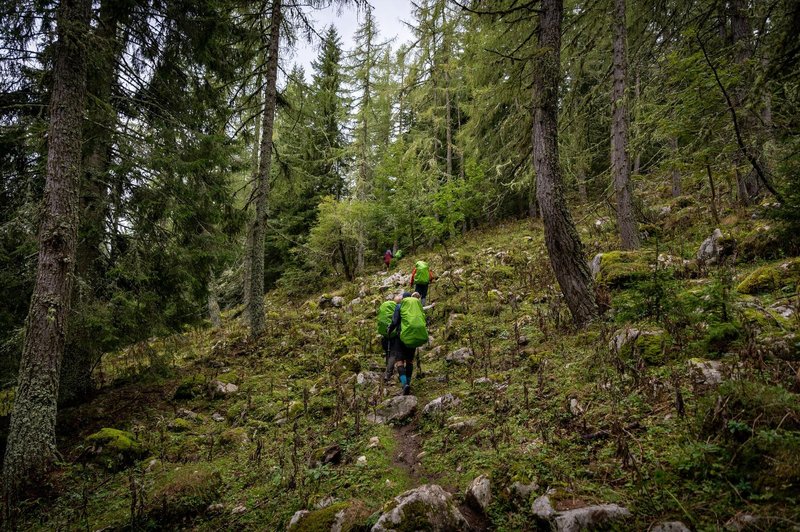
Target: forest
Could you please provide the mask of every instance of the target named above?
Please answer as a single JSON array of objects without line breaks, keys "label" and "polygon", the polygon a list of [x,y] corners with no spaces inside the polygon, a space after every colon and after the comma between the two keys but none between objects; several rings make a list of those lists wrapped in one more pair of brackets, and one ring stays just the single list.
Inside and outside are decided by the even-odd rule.
[{"label": "forest", "polygon": [[[798,530],[800,519],[800,3],[788,0],[410,0],[404,25],[413,37],[403,42],[375,19],[390,0],[4,0],[0,6],[0,382],[1,530]],[[429,267],[431,292],[423,303],[427,342],[416,350],[413,392],[382,376],[386,365],[375,323],[382,302],[412,288],[408,279]],[[358,14],[351,45],[335,24],[344,12]],[[316,56],[307,68],[297,58],[304,45]]]}]

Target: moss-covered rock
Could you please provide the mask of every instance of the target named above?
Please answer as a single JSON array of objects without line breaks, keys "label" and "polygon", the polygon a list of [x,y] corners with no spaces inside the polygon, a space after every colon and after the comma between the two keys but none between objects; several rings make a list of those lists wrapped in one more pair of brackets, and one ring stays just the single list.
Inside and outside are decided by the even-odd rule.
[{"label": "moss-covered rock", "polygon": [[220,473],[210,464],[196,463],[178,467],[174,469],[166,468],[156,480],[149,496],[150,516],[162,523],[176,520],[203,512],[212,503],[218,499],[222,485],[222,479]]},{"label": "moss-covered rock", "polygon": [[356,373],[360,372],[362,368],[361,363],[357,355],[353,354],[347,354],[340,357],[337,364],[339,372],[352,373]]},{"label": "moss-covered rock", "polygon": [[200,375],[194,375],[184,379],[180,382],[173,395],[173,400],[186,400],[201,396],[205,393],[206,387],[205,379]]},{"label": "moss-covered rock", "polygon": [[453,502],[451,495],[439,486],[431,484],[422,486],[405,492],[388,502],[384,507],[381,515],[372,530],[374,532],[403,531],[430,530],[467,530],[471,527]]},{"label": "moss-covered rock", "polygon": [[176,418],[169,423],[168,427],[170,431],[175,432],[187,432],[192,430],[193,426],[192,422],[186,419],[182,418]]},{"label": "moss-covered rock", "polygon": [[222,432],[219,440],[221,445],[225,447],[235,447],[247,442],[247,432],[245,428],[241,427],[233,427],[235,428],[230,428]]},{"label": "moss-covered rock", "polygon": [[660,365],[666,362],[666,355],[671,347],[671,339],[667,333],[661,329],[645,330],[629,327],[625,327],[615,333],[610,343],[610,349],[625,359],[639,357],[650,365]]},{"label": "moss-covered rock", "polygon": [[362,529],[363,523],[371,514],[363,502],[356,500],[352,500],[333,504],[324,508],[302,513],[298,518],[293,520],[288,529],[290,531],[319,532],[329,532],[333,530],[344,532],[349,532]]},{"label": "moss-covered rock", "polygon": [[761,225],[748,233],[741,237],[738,249],[738,260],[747,262],[759,259],[776,259],[786,255],[791,249],[791,239],[787,237],[787,231],[782,225]]},{"label": "moss-covered rock", "polygon": [[644,253],[636,251],[614,251],[601,254],[599,258],[599,265],[596,280],[599,284],[603,284],[611,288],[623,288],[647,277],[650,273],[650,267],[648,262]]},{"label": "moss-covered rock", "polygon": [[795,258],[784,261],[762,266],[753,271],[738,284],[737,291],[744,294],[753,294],[771,291],[786,287],[796,287],[800,278],[800,258]]},{"label": "moss-covered rock", "polygon": [[104,428],[86,437],[85,442],[89,450],[89,454],[95,462],[110,470],[120,470],[147,456],[147,451],[131,432],[110,428]]},{"label": "moss-covered rock", "polygon": [[722,354],[729,350],[733,343],[737,341],[741,335],[740,328],[735,324],[729,322],[710,324],[707,329],[706,334],[703,340],[703,344],[706,352],[709,353]]}]

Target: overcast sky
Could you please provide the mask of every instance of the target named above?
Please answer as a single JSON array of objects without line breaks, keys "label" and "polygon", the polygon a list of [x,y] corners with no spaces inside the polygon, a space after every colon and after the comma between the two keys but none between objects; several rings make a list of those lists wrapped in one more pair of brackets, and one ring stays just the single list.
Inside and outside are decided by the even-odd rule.
[{"label": "overcast sky", "polygon": [[[411,22],[411,0],[370,0],[378,27],[380,43],[394,37],[392,48],[396,49],[399,45],[412,39],[411,31],[402,21]],[[316,22],[315,26],[320,34],[332,23],[337,29],[341,37],[343,49],[346,53],[353,48],[353,37],[359,23],[363,21],[363,11],[359,12],[353,7],[340,10],[334,6],[329,8],[312,11],[312,17]],[[308,80],[310,76],[312,60],[318,55],[319,43],[308,44],[302,41],[298,46],[293,57],[289,58],[288,71],[293,63],[303,65]]]}]

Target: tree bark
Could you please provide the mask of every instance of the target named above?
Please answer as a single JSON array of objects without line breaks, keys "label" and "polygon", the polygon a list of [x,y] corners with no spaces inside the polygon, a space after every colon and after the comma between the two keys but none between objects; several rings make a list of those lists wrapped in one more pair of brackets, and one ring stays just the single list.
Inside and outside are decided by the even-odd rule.
[{"label": "tree bark", "polygon": [[561,27],[563,0],[543,0],[539,24],[539,42],[541,50],[533,76],[534,96],[533,147],[536,176],[537,197],[544,226],[545,240],[551,264],[575,323],[581,327],[596,317],[597,313],[590,274],[580,239],[567,207],[563,190],[563,181],[559,162],[557,132],[558,89],[561,78],[560,65]]},{"label": "tree bark", "polygon": [[38,237],[39,248],[36,280],[26,323],[26,333],[3,468],[3,484],[6,518],[14,506],[20,492],[25,486],[39,481],[52,464],[56,452],[55,429],[60,370],[64,350],[75,264],[78,221],[78,193],[81,163],[82,123],[85,104],[86,50],[84,39],[88,30],[91,4],[90,0],[63,0],[58,7],[57,30],[53,68],[53,86],[49,112],[47,172],[43,202],[43,216]]},{"label": "tree bark", "polygon": [[212,270],[209,274],[208,287],[207,286],[208,294],[207,302],[208,306],[209,318],[213,328],[220,328],[222,325],[221,312],[218,300],[218,290],[216,277]]},{"label": "tree bark", "polygon": [[[247,317],[248,323],[251,322],[250,313],[250,301],[252,289],[252,268],[253,246],[253,233],[254,223],[252,220],[248,225],[245,240],[245,249],[243,261],[243,281],[242,302],[245,314]],[[256,193],[259,171],[259,157],[261,133],[261,125],[256,119],[254,127],[254,136],[252,156],[252,175],[251,179],[254,184],[254,188],[252,193],[254,198]],[[255,104],[256,109],[262,109],[261,93],[262,77],[259,73],[256,79]]]},{"label": "tree bark", "polygon": [[613,60],[612,117],[612,169],[617,207],[617,218],[622,248],[628,250],[636,249],[640,246],[637,225],[634,214],[630,177],[627,130],[628,126],[628,109],[625,95],[627,62],[626,53],[626,42],[627,34],[626,29],[625,0],[614,0],[614,29]]},{"label": "tree bark", "polygon": [[[733,93],[733,106],[741,110],[745,105],[747,94],[747,83],[745,75],[747,64],[752,55],[751,42],[752,34],[746,0],[734,0],[730,3],[731,17],[731,34],[735,61],[741,70],[741,79]],[[738,150],[734,155],[735,172],[740,203],[745,206],[752,204],[759,192],[759,183],[756,175],[753,171],[742,172],[741,167],[745,165],[747,159],[742,150]],[[754,128],[753,122],[748,113],[742,113],[740,123],[741,136],[746,147],[746,151],[753,155],[756,159],[760,159],[759,153],[754,153],[754,147],[751,138]]]},{"label": "tree bark", "polygon": [[256,337],[262,334],[265,329],[264,304],[264,272],[265,228],[267,217],[271,156],[273,140],[274,118],[277,94],[276,89],[280,31],[282,21],[281,0],[273,0],[271,16],[271,30],[266,69],[266,82],[264,90],[264,107],[262,121],[261,145],[258,177],[256,187],[256,214],[253,223],[253,240],[251,254],[250,294],[248,302],[251,336]]}]

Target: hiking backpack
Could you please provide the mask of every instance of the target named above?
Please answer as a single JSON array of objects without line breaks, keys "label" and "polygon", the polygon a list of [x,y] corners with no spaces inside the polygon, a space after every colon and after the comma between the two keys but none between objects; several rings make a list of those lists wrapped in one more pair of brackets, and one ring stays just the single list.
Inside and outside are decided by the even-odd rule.
[{"label": "hiking backpack", "polygon": [[387,336],[388,328],[391,323],[396,305],[396,304],[393,300],[383,302],[378,310],[377,325],[377,332],[383,336]]},{"label": "hiking backpack", "polygon": [[416,283],[423,284],[428,284],[430,280],[430,276],[429,267],[428,263],[423,261],[417,261],[415,265],[416,273],[414,278]]},{"label": "hiking backpack", "polygon": [[410,348],[415,348],[424,345],[428,340],[428,334],[424,312],[420,300],[414,297],[407,297],[402,300],[400,308],[401,319],[400,332],[400,339],[404,345]]}]

